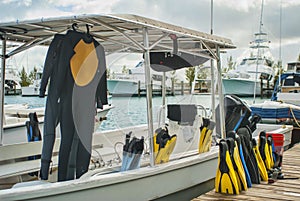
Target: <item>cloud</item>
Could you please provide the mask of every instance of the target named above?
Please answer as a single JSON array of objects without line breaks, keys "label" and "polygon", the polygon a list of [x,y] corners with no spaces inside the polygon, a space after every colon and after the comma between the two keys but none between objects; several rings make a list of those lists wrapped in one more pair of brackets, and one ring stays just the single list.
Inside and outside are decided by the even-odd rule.
[{"label": "cloud", "polygon": [[[19,19],[20,20],[47,17],[68,16],[72,15],[89,14],[126,13],[139,15],[169,23],[209,33],[211,28],[210,15],[210,10],[211,0],[180,0],[176,1],[172,0],[132,0],[128,1],[116,0],[105,1],[91,0],[81,1],[83,0],[50,0],[46,1],[42,0],[26,0],[22,1],[12,0],[0,0],[0,11],[0,22],[5,22]],[[213,30],[214,34],[230,38],[237,47],[237,49],[229,52],[238,58],[238,53],[248,48],[249,42],[254,38],[253,34],[259,30],[259,24],[261,5],[261,0],[214,0]],[[296,19],[300,19],[300,0],[264,0],[263,27],[263,31],[267,32],[271,41],[271,51],[278,55],[280,32],[280,2],[282,2],[282,30],[281,34],[282,40],[282,50],[286,51],[285,47],[296,46],[290,54],[283,53],[285,58],[296,57],[299,53],[299,40],[300,27]]]}]

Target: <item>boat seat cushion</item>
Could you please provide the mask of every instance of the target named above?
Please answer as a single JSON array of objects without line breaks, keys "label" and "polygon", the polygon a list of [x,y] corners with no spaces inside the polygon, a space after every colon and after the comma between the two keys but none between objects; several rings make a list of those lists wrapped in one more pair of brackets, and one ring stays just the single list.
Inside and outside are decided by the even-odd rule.
[{"label": "boat seat cushion", "polygon": [[170,120],[175,121],[176,121],[180,124],[185,123],[193,124],[194,120],[195,122],[195,117],[197,114],[197,106],[193,104],[170,104],[168,105],[167,106],[167,116]]}]

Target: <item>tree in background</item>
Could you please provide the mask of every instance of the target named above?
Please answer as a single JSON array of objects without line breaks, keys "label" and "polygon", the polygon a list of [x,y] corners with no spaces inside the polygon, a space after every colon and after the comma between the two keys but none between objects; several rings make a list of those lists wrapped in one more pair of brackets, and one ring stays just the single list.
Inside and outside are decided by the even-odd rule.
[{"label": "tree in background", "polygon": [[29,76],[30,83],[32,84],[36,77],[37,72],[37,68],[35,66],[31,72],[30,71],[28,78]]},{"label": "tree in background", "polygon": [[125,66],[127,65],[123,65],[122,70],[122,74],[128,74],[129,73],[129,69]]},{"label": "tree in background", "polygon": [[108,67],[106,70],[106,75],[108,80],[109,79],[111,75],[111,71]]},{"label": "tree in background", "polygon": [[186,69],[185,72],[186,79],[189,83],[189,86],[192,87],[192,82],[194,81],[195,75],[195,67],[190,67]]},{"label": "tree in background", "polygon": [[227,73],[229,71],[234,69],[236,65],[236,62],[233,62],[233,59],[231,55],[228,59],[227,57],[227,67],[223,68],[223,73]]},{"label": "tree in background", "polygon": [[31,82],[26,72],[24,66],[19,74],[20,78],[21,79],[20,84],[23,88],[23,86],[28,86],[32,83]]},{"label": "tree in background", "polygon": [[170,77],[172,78],[170,78],[173,84],[174,83],[177,81],[176,74],[176,70],[174,70],[170,72]]},{"label": "tree in background", "polygon": [[299,62],[300,60],[300,55],[299,53],[298,60]]}]

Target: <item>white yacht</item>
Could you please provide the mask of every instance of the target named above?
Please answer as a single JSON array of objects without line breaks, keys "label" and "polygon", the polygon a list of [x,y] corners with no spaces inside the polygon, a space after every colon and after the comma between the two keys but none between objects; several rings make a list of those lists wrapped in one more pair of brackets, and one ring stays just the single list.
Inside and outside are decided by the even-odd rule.
[{"label": "white yacht", "polygon": [[245,57],[237,67],[233,70],[228,71],[223,78],[224,92],[226,94],[233,94],[241,96],[247,96],[260,95],[261,91],[261,80],[263,83],[263,87],[266,88],[269,81],[269,88],[273,86],[274,81],[275,71],[273,65],[273,59],[269,51],[268,41],[267,38],[267,33],[260,32],[255,34],[255,39],[250,47],[250,52],[249,56]]},{"label": "white yacht", "polygon": [[228,71],[223,78],[224,94],[234,94],[240,96],[253,96],[261,94],[261,86],[264,88],[271,88],[274,83],[274,78],[276,74],[273,64],[274,64],[273,58],[269,49],[269,45],[270,41],[268,39],[267,33],[262,31],[262,19],[263,3],[262,5],[259,32],[255,33],[255,37],[254,41],[250,42],[250,47],[249,52],[246,53],[239,65],[235,69]]},{"label": "white yacht", "polygon": [[[110,94],[114,96],[129,96],[136,95],[141,92],[145,92],[146,88],[145,83],[144,62],[145,61],[141,61],[133,68],[129,69],[127,73],[114,73],[109,80],[108,78],[107,81],[107,88]],[[153,92],[158,91],[160,91],[162,86],[162,72],[160,75],[159,73],[152,70],[151,71],[152,88]],[[171,82],[170,79],[167,79],[166,84],[167,88],[171,86]]]}]

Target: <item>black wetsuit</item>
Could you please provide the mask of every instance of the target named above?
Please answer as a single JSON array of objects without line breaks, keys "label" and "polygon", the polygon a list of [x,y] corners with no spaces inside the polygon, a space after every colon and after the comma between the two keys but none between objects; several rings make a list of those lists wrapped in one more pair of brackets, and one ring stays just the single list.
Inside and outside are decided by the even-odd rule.
[{"label": "black wetsuit", "polygon": [[60,74],[58,67],[59,57],[60,55],[61,45],[64,35],[56,34],[49,47],[46,58],[43,71],[43,75],[41,80],[40,91],[39,96],[44,98],[47,85],[50,79],[50,83],[48,89],[48,95],[46,105],[44,122],[43,139],[43,144],[41,160],[41,164],[40,175],[41,179],[46,180],[48,179],[49,168],[51,161],[52,153],[55,140],[55,129],[58,124],[59,120],[59,98],[62,86],[61,82],[62,78],[58,78]]},{"label": "black wetsuit", "polygon": [[[96,112],[96,102],[98,107],[102,109],[102,105],[107,104],[106,70],[105,55],[103,47],[88,34],[74,31],[68,31],[62,41],[59,54],[59,59],[57,67],[59,74],[56,78],[54,77],[51,79],[59,79],[55,81],[62,84],[56,87],[61,91],[58,99],[59,105],[53,104],[60,107],[60,115],[59,119],[61,130],[61,141],[59,154],[58,181],[63,181],[73,179],[74,177],[78,178],[87,171],[89,166],[92,140],[92,136],[94,129],[94,120]],[[49,88],[48,98],[53,96]],[[75,163],[72,161],[75,156]],[[70,168],[70,163],[74,168]]]}]

